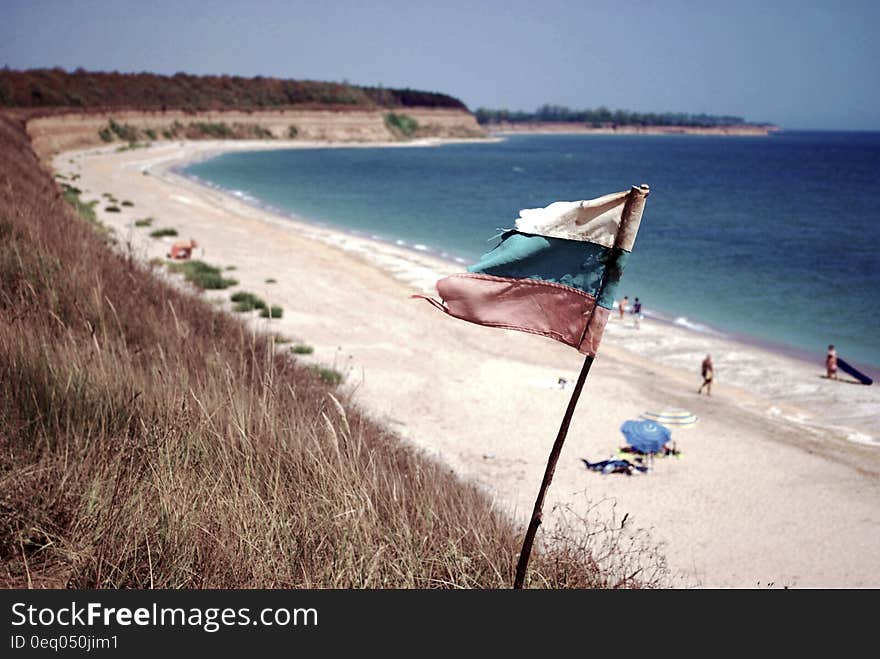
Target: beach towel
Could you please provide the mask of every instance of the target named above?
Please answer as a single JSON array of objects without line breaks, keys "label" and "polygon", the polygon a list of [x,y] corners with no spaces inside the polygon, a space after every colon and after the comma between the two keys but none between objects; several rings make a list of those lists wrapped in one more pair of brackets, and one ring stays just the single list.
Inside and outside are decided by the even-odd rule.
[{"label": "beach towel", "polygon": [[648,473],[647,467],[625,459],[612,459],[592,463],[585,459],[582,459],[588,469],[605,474],[612,473],[624,473],[631,476],[635,473]]}]

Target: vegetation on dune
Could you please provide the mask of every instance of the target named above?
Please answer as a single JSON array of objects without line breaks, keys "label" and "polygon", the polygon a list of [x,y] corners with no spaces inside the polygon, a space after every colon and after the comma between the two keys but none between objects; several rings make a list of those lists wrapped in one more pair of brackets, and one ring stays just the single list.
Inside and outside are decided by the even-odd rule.
[{"label": "vegetation on dune", "polygon": [[149,233],[150,237],[155,238],[170,237],[174,237],[178,236],[177,230],[173,228],[160,228]]},{"label": "vegetation on dune", "polygon": [[133,126],[126,124],[119,124],[111,118],[108,123],[108,128],[115,136],[124,141],[135,142],[138,137],[138,130]]},{"label": "vegetation on dune", "polygon": [[312,346],[305,344],[297,344],[290,348],[292,353],[305,355],[311,354],[315,351]]},{"label": "vegetation on dune", "polygon": [[[511,582],[522,534],[486,495],[379,426],[316,372],[235,317],[154,275],[127,253],[114,250],[74,209],[76,192],[64,190],[42,169],[20,121],[0,115],[0,483],[0,586],[75,588],[507,588]],[[533,554],[529,585],[537,587],[631,587],[664,585],[665,565],[641,536],[619,526],[590,526],[587,532],[555,538]]]},{"label": "vegetation on dune", "polygon": [[234,303],[233,310],[239,313],[244,313],[258,309],[262,310],[267,308],[266,303],[260,298],[254,294],[248,292],[240,291],[230,295],[230,300]]},{"label": "vegetation on dune", "polygon": [[325,367],[317,365],[310,366],[315,374],[324,382],[334,387],[339,385],[343,380],[343,375],[335,369]]},{"label": "vegetation on dune", "polygon": [[283,308],[279,306],[273,305],[267,308],[267,307],[261,308],[260,312],[260,316],[266,318],[281,318],[283,315]]},{"label": "vegetation on dune", "polygon": [[207,290],[218,290],[228,288],[238,284],[237,280],[223,277],[220,268],[215,267],[198,260],[190,260],[181,262],[175,262],[171,261],[167,263],[169,272],[176,274],[183,274],[185,279],[200,289]]},{"label": "vegetation on dune", "polygon": [[147,142],[143,143],[137,142],[132,141],[125,145],[117,148],[115,152],[122,152],[134,150],[144,148],[148,148],[152,145]]},{"label": "vegetation on dune", "polygon": [[418,122],[410,116],[404,114],[388,113],[384,119],[386,126],[393,135],[399,139],[412,137],[415,132],[418,128]]},{"label": "vegetation on dune", "polygon": [[725,115],[721,116],[702,114],[672,113],[642,113],[619,109],[613,111],[603,106],[595,109],[577,110],[558,105],[543,105],[534,112],[514,111],[503,109],[478,108],[474,114],[480,124],[487,124],[503,122],[517,123],[540,122],[559,122],[582,123],[593,127],[612,126],[669,126],[706,127],[752,125],[764,124],[750,124],[741,117]]},{"label": "vegetation on dune", "polygon": [[[166,139],[271,139],[275,137],[269,129],[259,124],[194,121],[185,123],[176,120],[161,130],[162,136]],[[127,144],[117,148],[116,152],[120,152],[149,147],[151,143],[136,141],[142,137],[156,138],[156,132],[152,129],[141,130],[132,126],[118,124],[111,119],[107,127],[99,129],[98,134],[104,142],[111,142],[117,137],[127,140]]]},{"label": "vegetation on dune", "polygon": [[70,204],[76,213],[83,219],[94,227],[99,234],[106,238],[110,236],[113,232],[112,228],[108,227],[98,220],[95,211],[95,207],[99,201],[84,202],[81,198],[82,191],[77,187],[67,184],[62,184],[62,194],[65,201]]},{"label": "vegetation on dune", "polygon": [[150,217],[139,219],[134,222],[135,227],[148,227],[152,225],[154,218]]}]

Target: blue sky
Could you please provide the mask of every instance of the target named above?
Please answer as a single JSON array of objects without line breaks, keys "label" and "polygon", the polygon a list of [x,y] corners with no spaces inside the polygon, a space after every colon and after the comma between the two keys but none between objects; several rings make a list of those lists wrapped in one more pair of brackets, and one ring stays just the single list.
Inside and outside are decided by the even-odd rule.
[{"label": "blue sky", "polygon": [[874,34],[880,24],[880,2],[851,0],[817,1],[685,0],[610,2],[550,0],[472,2],[255,0],[251,2],[168,0],[64,0],[0,0],[0,65],[18,69],[57,66],[74,69],[255,75],[339,81],[440,91],[457,96],[473,109],[481,106],[531,110],[546,102],[578,108],[604,106],[640,111],[673,111],[739,115],[754,121],[770,121],[792,129],[833,129],[880,130],[880,40]]}]

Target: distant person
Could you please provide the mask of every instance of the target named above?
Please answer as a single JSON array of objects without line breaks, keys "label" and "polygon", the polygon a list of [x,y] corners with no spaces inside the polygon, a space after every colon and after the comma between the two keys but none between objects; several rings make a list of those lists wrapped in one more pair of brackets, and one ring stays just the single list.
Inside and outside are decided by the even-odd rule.
[{"label": "distant person", "polygon": [[170,252],[166,256],[171,259],[186,260],[191,258],[193,250],[199,245],[193,238],[188,241],[179,241],[172,244]]},{"label": "distant person", "polygon": [[836,350],[834,345],[829,345],[825,360],[826,368],[826,378],[838,380],[837,369],[838,371],[837,355]]},{"label": "distant person", "polygon": [[704,387],[706,388],[708,396],[711,396],[711,388],[713,377],[713,372],[714,370],[712,360],[710,355],[707,355],[703,361],[701,367],[701,371],[703,379],[703,382],[698,390],[698,394],[701,394]]},{"label": "distant person", "polygon": [[624,318],[624,314],[625,310],[628,305],[628,297],[624,296],[622,301],[619,304],[619,316],[622,321]]},{"label": "distant person", "polygon": [[640,329],[640,321],[642,317],[642,304],[637,296],[634,301],[632,312],[634,315],[634,323],[635,329]]}]

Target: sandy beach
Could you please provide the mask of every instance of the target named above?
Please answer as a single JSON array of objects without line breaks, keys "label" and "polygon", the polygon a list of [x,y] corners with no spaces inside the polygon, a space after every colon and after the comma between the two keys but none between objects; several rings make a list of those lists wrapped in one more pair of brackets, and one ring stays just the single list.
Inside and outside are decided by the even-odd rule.
[{"label": "sandy beach", "polygon": [[[810,364],[730,339],[646,318],[637,329],[614,313],[571,427],[545,509],[568,505],[574,515],[629,516],[628,525],[647,530],[666,555],[678,585],[690,587],[878,587],[880,581],[880,436],[874,426],[880,418],[880,388],[825,380],[821,354]],[[192,256],[220,267],[234,266],[238,287],[284,308],[283,318],[270,320],[249,314],[255,328],[282,334],[315,348],[306,360],[340,370],[355,401],[399,434],[485,488],[503,509],[526,520],[571,389],[558,386],[559,378],[575,381],[583,359],[574,350],[541,337],[481,327],[446,317],[410,294],[432,292],[436,278],[465,268],[434,255],[283,216],[222,191],[200,185],[174,172],[174,166],[231,149],[307,148],[317,143],[218,142],[158,143],[149,148],[118,152],[112,147],[62,153],[51,160],[55,173],[75,175],[84,200],[101,199],[96,209],[99,220],[114,229],[119,246],[145,261],[165,257],[174,239],[150,239],[150,230],[169,226],[200,244]],[[682,456],[658,459],[647,476],[601,475],[587,470],[580,459],[608,459],[624,444],[619,424],[648,410],[685,407],[699,416],[696,426],[672,434]],[[717,375],[711,398],[697,395],[700,362],[707,352],[713,355]],[[102,193],[134,203],[106,213]],[[229,291],[205,291],[205,297],[229,308]],[[134,227],[135,219],[154,217],[152,228]],[[650,202],[642,229],[650,230]]]}]

